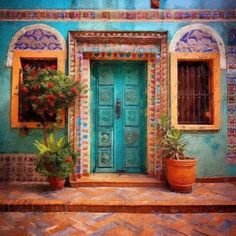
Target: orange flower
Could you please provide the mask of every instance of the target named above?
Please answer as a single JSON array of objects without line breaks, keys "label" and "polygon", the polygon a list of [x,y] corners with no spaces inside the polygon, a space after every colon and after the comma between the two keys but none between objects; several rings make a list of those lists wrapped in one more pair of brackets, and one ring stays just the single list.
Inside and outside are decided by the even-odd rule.
[{"label": "orange flower", "polygon": [[68,163],[72,162],[72,158],[69,156],[65,158],[64,162]]}]

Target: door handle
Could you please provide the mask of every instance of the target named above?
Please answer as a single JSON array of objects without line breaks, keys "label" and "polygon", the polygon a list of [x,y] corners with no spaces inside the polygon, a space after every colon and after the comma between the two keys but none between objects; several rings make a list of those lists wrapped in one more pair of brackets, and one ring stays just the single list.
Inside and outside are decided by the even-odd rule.
[{"label": "door handle", "polygon": [[116,118],[119,119],[121,114],[121,103],[119,97],[116,101],[115,114],[116,112]]}]

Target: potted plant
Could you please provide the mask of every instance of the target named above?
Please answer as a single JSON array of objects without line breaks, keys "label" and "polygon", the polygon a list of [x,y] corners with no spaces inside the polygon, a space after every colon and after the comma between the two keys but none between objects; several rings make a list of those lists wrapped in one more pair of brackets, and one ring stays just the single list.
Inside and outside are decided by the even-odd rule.
[{"label": "potted plant", "polygon": [[170,126],[168,118],[166,116],[162,115],[160,119],[159,130],[160,128],[160,146],[162,151],[162,155],[166,160],[166,168],[167,180],[172,190],[180,192],[187,193],[192,191],[192,187],[194,184],[196,176],[196,158],[186,156],[185,154],[187,147],[187,142],[184,137],[184,133],[180,130],[175,129]]},{"label": "potted plant", "polygon": [[67,140],[65,136],[56,139],[55,133],[53,131],[49,136],[47,146],[42,142],[35,140],[34,144],[38,150],[38,155],[36,161],[36,170],[40,173],[47,177],[48,177],[48,181],[50,185],[53,189],[59,189],[64,187],[65,177],[67,177],[73,172],[75,163],[76,163],[79,154],[75,152]]},{"label": "potted plant", "polygon": [[58,126],[61,121],[62,110],[68,108],[74,100],[77,95],[81,92],[81,84],[67,76],[61,72],[56,70],[56,66],[53,64],[49,66],[45,66],[42,68],[36,65],[32,66],[26,64],[20,72],[20,83],[19,87],[20,107],[20,114],[29,114],[41,124],[43,133],[43,141],[35,141],[34,145],[35,145],[39,152],[38,158],[36,161],[36,170],[48,177],[49,182],[57,177],[63,179],[71,173],[77,157],[71,146],[66,140],[64,136],[57,140],[53,130],[58,127]]}]

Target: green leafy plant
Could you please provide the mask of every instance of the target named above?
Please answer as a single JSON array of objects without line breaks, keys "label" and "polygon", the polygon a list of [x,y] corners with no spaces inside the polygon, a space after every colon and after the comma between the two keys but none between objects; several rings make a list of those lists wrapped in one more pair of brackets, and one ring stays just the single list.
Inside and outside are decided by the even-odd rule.
[{"label": "green leafy plant", "polygon": [[188,144],[185,138],[184,137],[184,133],[180,130],[176,130],[178,129],[171,128],[169,120],[166,115],[161,115],[159,125],[160,135],[159,139],[161,148],[163,152],[163,156],[168,158],[175,159],[186,159],[185,152],[187,148],[187,144]]},{"label": "green leafy plant", "polygon": [[48,145],[47,146],[42,142],[35,140],[34,145],[38,151],[38,155],[36,161],[36,170],[40,173],[46,176],[66,177],[71,173],[73,172],[73,168],[77,160],[79,154],[74,151],[70,144],[66,139],[64,136],[57,139],[54,132],[49,135],[48,141]]}]

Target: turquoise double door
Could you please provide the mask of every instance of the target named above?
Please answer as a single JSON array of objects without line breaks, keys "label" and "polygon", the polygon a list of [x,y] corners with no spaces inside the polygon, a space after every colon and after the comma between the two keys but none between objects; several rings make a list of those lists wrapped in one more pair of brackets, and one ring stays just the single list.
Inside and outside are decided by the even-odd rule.
[{"label": "turquoise double door", "polygon": [[91,124],[92,128],[92,140],[91,145],[92,155],[91,172],[116,172],[141,173],[145,173],[146,153],[146,62],[123,62],[109,61],[91,61],[91,76],[92,98],[91,106],[92,114]]}]

